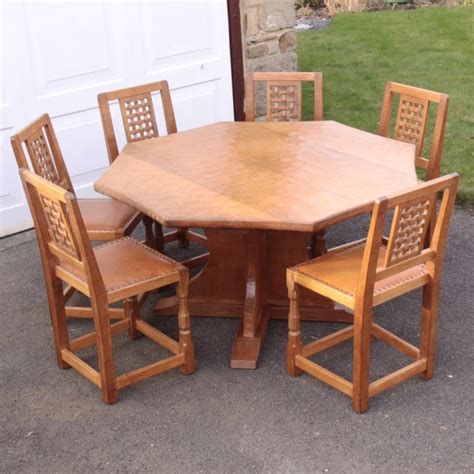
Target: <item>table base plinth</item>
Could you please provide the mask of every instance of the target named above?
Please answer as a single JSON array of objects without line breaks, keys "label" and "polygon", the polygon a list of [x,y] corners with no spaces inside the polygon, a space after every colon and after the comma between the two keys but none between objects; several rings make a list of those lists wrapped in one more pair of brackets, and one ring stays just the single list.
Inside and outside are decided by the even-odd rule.
[{"label": "table base plinth", "polygon": [[[189,293],[189,308],[191,316],[218,317],[241,317],[242,321],[232,348],[230,367],[255,370],[264,339],[269,319],[288,319],[288,301],[286,283],[286,268],[308,260],[308,246],[312,234],[300,232],[252,230],[207,229],[209,257],[206,266],[191,282]],[[352,315],[341,308],[336,308],[333,302],[321,296],[302,289],[300,301],[301,318],[307,320],[351,323]],[[172,314],[177,312],[176,300],[172,297],[157,301],[155,308],[155,314]]]}]

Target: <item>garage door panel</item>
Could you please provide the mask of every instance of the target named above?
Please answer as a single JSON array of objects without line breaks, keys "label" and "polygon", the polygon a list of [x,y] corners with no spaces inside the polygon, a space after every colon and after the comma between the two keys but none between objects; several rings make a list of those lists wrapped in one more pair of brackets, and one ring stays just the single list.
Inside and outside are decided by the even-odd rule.
[{"label": "garage door panel", "polygon": [[31,60],[32,93],[36,113],[40,113],[46,106],[52,116],[97,107],[95,95],[102,90],[119,87],[124,83],[129,69],[127,49],[129,44],[125,41],[116,26],[126,19],[111,3],[87,2],[26,3],[25,14],[26,32]]},{"label": "garage door panel", "polygon": [[106,197],[95,191],[93,187],[93,183],[102,176],[104,170],[94,170],[83,174],[77,175],[72,178],[72,183],[75,190],[76,195],[80,198],[104,198]]},{"label": "garage door panel", "polygon": [[[209,22],[214,15],[214,6],[203,7],[206,2],[188,2],[184,4],[185,14],[177,15],[176,3],[171,2],[157,2],[141,3],[139,8],[145,66],[148,72],[154,72],[172,67],[177,64],[197,62],[214,58],[218,56],[217,47],[214,35],[215,28],[210,27]],[[156,24],[160,24],[160,28],[155,28]]]},{"label": "garage door panel", "polygon": [[92,110],[61,117],[53,120],[56,133],[69,173],[72,178],[90,171],[103,170],[108,166],[108,161],[101,121],[97,110]]},{"label": "garage door panel", "polygon": [[[97,101],[97,93],[165,79],[169,82],[177,117],[178,130],[184,130],[217,121],[233,119],[232,89],[226,0],[191,1],[179,0],[159,0],[151,2],[52,2],[26,1],[0,2],[2,22],[2,87],[0,91],[0,137],[1,141],[0,172],[0,236],[31,227],[31,218],[19,178],[16,164],[8,138],[47,111],[51,116],[75,190],[80,197],[94,197],[93,183],[109,164]],[[112,112],[120,149],[126,143],[118,105],[113,104]],[[160,97],[156,95],[154,99],[160,135],[165,135],[164,120]]]},{"label": "garage door panel", "polygon": [[[219,100],[218,90],[220,81],[216,80],[179,89],[172,92],[172,97],[175,111],[178,130],[186,130],[210,124],[224,119],[220,113],[218,104]],[[192,110],[192,115],[188,112]]]}]

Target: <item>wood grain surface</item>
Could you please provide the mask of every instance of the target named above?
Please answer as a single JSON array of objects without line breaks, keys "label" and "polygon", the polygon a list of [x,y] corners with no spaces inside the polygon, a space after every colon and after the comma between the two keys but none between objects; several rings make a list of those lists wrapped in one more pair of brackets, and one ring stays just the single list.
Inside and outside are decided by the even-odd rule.
[{"label": "wood grain surface", "polygon": [[331,121],[314,122],[260,123],[223,122],[171,135],[128,144],[107,171],[95,184],[96,190],[135,207],[167,226],[313,231],[370,209],[375,198],[413,186],[417,182],[415,170],[415,146],[365,132]]}]

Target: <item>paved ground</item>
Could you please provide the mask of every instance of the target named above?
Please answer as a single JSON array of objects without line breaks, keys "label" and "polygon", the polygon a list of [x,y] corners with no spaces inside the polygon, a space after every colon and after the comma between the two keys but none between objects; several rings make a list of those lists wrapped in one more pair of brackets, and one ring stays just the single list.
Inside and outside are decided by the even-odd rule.
[{"label": "paved ground", "polygon": [[[103,405],[96,388],[72,370],[61,371],[55,365],[47,305],[36,243],[28,233],[0,240],[1,301],[0,364],[0,472],[74,472],[99,471],[126,472],[465,472],[474,470],[473,453],[473,321],[474,293],[473,289],[474,215],[458,209],[451,231],[444,276],[439,328],[438,368],[435,379],[429,382],[413,379],[371,400],[370,410],[364,415],[354,415],[347,397],[304,374],[295,380],[286,374],[284,360],[286,329],[284,322],[271,321],[259,368],[254,371],[235,371],[228,368],[230,347],[238,324],[238,320],[194,318],[193,328],[199,371],[187,378],[174,371],[122,390],[119,403],[113,406]],[[412,341],[417,341],[420,294],[414,294],[382,306],[377,313],[381,324]],[[123,370],[152,360],[161,354],[146,339],[131,343],[119,336],[114,347],[121,353],[116,360]],[[391,350],[376,343],[373,352],[374,375],[379,375],[400,365],[404,360]],[[345,346],[327,353],[323,358],[325,364],[347,376],[350,372],[350,342]],[[330,243],[352,240],[360,235],[364,221],[358,221],[330,230]],[[157,326],[175,335],[174,319],[153,318],[149,307],[144,315]],[[333,329],[324,324],[304,323],[304,332],[309,336],[319,336]],[[86,322],[71,323],[71,335],[77,335],[86,329]]]}]

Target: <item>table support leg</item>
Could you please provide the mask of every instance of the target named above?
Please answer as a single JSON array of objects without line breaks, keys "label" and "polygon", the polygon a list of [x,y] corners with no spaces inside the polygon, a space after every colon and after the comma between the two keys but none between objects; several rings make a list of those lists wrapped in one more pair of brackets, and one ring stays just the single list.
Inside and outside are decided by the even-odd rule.
[{"label": "table support leg", "polygon": [[[191,280],[189,292],[189,311],[194,316],[229,317],[238,317],[242,319],[240,327],[233,345],[230,364],[231,368],[255,369],[263,343],[269,319],[288,319],[288,295],[286,285],[286,268],[308,259],[307,248],[311,238],[311,233],[234,229],[206,229],[209,256],[206,264],[201,273]],[[300,296],[300,305],[301,319],[336,322],[353,322],[353,316],[342,308],[336,308],[332,301],[303,289]],[[155,307],[155,314],[177,314],[176,297],[160,299]]]},{"label": "table support leg", "polygon": [[265,233],[262,231],[249,231],[245,239],[247,262],[246,291],[244,305],[243,316],[239,332],[234,342],[232,350],[230,366],[233,368],[252,369],[256,368],[259,355],[266,331],[269,317],[269,312],[264,303],[264,271],[265,249]]}]

